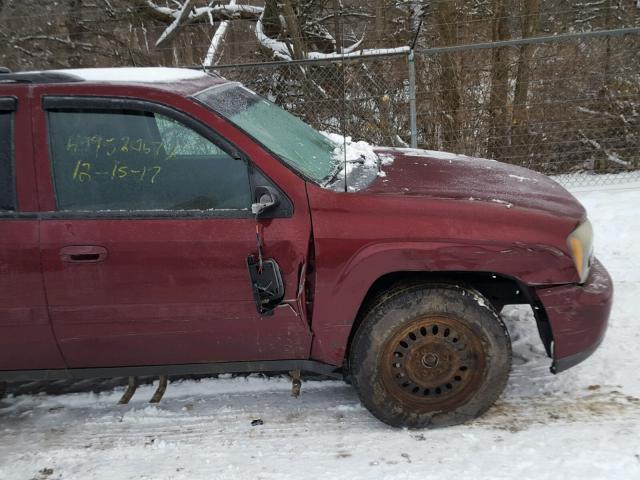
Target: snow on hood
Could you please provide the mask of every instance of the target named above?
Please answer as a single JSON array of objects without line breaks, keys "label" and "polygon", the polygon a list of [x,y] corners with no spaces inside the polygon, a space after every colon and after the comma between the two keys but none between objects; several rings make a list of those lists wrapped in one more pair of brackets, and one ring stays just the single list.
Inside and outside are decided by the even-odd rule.
[{"label": "snow on hood", "polygon": [[175,82],[181,80],[185,80],[202,78],[208,76],[204,71],[181,68],[153,67],[123,67],[121,68],[103,68],[69,69],[55,70],[52,72],[75,75],[86,81],[99,82],[142,82],[146,83],[161,82]]},{"label": "snow on hood", "polygon": [[385,173],[380,166],[389,164],[389,159],[385,157],[383,162],[376,152],[376,147],[364,141],[353,141],[351,136],[345,137],[341,135],[327,132],[320,132],[324,135],[336,146],[333,152],[333,158],[339,166],[339,169],[335,176],[335,180],[330,184],[325,187],[340,191],[344,191],[345,173],[346,171],[347,186],[349,191],[357,191],[369,184],[376,176],[384,177]]},{"label": "snow on hood", "polygon": [[434,159],[449,160],[458,160],[471,159],[467,155],[451,153],[449,152],[428,150],[409,148],[395,148],[394,151],[410,156],[415,157],[425,157]]},{"label": "snow on hood", "polygon": [[508,209],[516,207],[540,210],[581,221],[585,215],[584,209],[568,191],[545,175],[518,166],[486,159],[435,151],[392,148],[376,150],[378,156],[389,156],[395,159],[394,163],[387,168],[385,178],[376,178],[362,189],[366,193],[374,194],[408,196],[469,201],[482,201],[500,205]]},{"label": "snow on hood", "polygon": [[449,152],[408,148],[394,148],[374,146],[364,141],[353,141],[351,137],[321,131],[335,146],[332,156],[339,166],[333,180],[324,187],[336,191],[345,191],[345,171],[348,192],[364,191],[371,193],[413,195],[446,198],[458,198],[469,201],[484,201],[501,205],[508,209],[518,206],[541,209],[556,213],[565,209],[565,214],[579,218],[584,215],[584,210],[566,190],[546,176],[524,168],[506,164],[490,159],[478,158]]},{"label": "snow on hood", "polygon": [[[345,137],[341,135],[327,132],[321,132],[336,145],[333,154],[334,158],[346,161],[348,165],[347,172],[348,174],[351,170],[348,163],[361,163],[364,161],[365,166],[372,167],[377,167],[377,163],[378,159],[373,146],[364,141],[360,141],[354,142],[351,136]],[[346,148],[346,159],[345,156],[345,146]]]}]

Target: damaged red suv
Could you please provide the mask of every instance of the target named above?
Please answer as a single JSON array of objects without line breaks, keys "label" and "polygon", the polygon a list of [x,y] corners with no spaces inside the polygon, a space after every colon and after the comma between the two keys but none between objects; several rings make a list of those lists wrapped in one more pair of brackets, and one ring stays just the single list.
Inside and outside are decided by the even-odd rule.
[{"label": "damaged red suv", "polygon": [[389,425],[416,427],[453,425],[478,416],[492,405],[504,389],[511,366],[511,342],[499,312],[507,304],[530,304],[554,374],[588,358],[603,339],[612,302],[612,280],[592,253],[592,230],[583,207],[566,190],[542,174],[499,162],[423,150],[376,148],[318,132],[240,84],[193,70],[148,68],[0,73],[0,380],[275,371],[308,371],[348,378],[371,413]]}]

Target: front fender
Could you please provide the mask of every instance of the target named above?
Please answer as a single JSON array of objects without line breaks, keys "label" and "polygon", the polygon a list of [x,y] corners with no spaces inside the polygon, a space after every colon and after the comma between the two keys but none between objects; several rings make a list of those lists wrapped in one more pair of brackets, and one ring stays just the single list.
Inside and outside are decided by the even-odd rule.
[{"label": "front fender", "polygon": [[310,358],[338,366],[343,360],[352,326],[365,296],[375,281],[385,275],[397,272],[490,272],[511,277],[529,285],[551,285],[569,282],[576,276],[572,260],[561,251],[547,246],[518,244],[508,245],[494,243],[406,242],[387,242],[371,243],[357,249],[352,255],[339,258],[344,254],[344,240],[326,240],[318,242],[316,246],[318,259],[333,252],[333,256],[330,262],[318,262],[312,328],[315,334]]}]

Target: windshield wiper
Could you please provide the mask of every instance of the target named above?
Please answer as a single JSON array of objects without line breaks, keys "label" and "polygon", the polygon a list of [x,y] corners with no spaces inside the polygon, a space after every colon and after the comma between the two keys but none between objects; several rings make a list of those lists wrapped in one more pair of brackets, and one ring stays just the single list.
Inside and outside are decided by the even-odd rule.
[{"label": "windshield wiper", "polygon": [[[345,169],[343,168],[345,164],[344,160],[339,160],[341,161],[337,162],[335,171],[322,182],[322,186],[325,187],[331,185],[337,178],[340,173]],[[366,160],[362,154],[359,159],[355,160],[347,160],[346,164],[357,164],[364,165]],[[345,178],[346,176],[346,170],[345,172]]]},{"label": "windshield wiper", "polygon": [[322,181],[321,186],[324,187],[331,185],[337,178],[339,174],[342,170],[342,167],[341,169],[339,164],[333,173],[327,177],[325,178],[327,179]]}]

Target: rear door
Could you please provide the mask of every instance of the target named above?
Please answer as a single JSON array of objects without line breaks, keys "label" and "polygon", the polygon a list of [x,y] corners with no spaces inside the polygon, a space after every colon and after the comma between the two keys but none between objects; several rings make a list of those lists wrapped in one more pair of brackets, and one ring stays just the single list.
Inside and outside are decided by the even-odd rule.
[{"label": "rear door", "polygon": [[[44,216],[41,225],[42,260],[50,313],[60,347],[70,368],[308,358],[311,337],[309,328],[294,301],[285,302],[271,317],[261,317],[257,312],[246,264],[247,256],[256,252],[256,223],[250,212],[254,188],[259,182],[278,188],[206,122],[157,103],[115,98],[76,98],[67,96],[39,98],[44,107],[40,120],[39,174],[49,177],[54,210]],[[291,204],[263,226],[267,254],[274,257],[282,267],[288,294],[294,298],[302,265],[305,261],[311,227],[305,196],[298,196],[298,205]]]},{"label": "rear door", "polygon": [[11,94],[0,94],[0,370],[13,370],[59,368],[64,367],[49,321],[41,269],[38,239],[38,208],[34,177],[29,104],[26,87],[5,86],[5,90],[12,90]]}]

